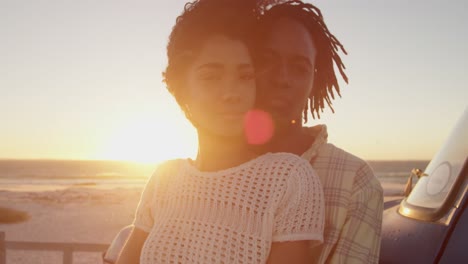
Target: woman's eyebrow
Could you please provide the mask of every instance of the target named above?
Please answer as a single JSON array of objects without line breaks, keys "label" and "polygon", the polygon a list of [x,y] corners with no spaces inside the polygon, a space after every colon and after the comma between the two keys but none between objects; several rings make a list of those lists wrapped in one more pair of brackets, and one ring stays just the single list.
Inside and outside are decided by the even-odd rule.
[{"label": "woman's eyebrow", "polygon": [[222,69],[224,68],[223,64],[219,63],[207,63],[199,65],[196,69],[198,70],[207,69]]}]

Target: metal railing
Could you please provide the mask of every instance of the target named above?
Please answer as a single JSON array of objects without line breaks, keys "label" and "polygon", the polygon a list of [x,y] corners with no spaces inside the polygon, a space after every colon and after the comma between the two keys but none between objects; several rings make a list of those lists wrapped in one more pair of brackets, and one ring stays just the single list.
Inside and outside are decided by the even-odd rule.
[{"label": "metal railing", "polygon": [[109,245],[107,244],[78,243],[62,243],[40,242],[30,242],[8,241],[5,240],[5,232],[0,231],[0,264],[6,264],[6,250],[20,250],[43,251],[58,251],[63,253],[63,264],[73,264],[73,252],[104,252],[108,249]]}]

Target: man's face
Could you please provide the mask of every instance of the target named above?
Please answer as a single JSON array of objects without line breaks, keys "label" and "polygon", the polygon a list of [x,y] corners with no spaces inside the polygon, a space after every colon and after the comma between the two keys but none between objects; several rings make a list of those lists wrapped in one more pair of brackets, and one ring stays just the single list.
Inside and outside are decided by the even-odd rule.
[{"label": "man's face", "polygon": [[263,42],[257,52],[257,106],[269,112],[274,118],[276,123],[282,127],[286,124],[293,122],[302,122],[302,114],[313,86],[315,65],[316,49],[310,34],[307,30],[301,23],[289,18],[282,18],[273,23],[266,34]]}]

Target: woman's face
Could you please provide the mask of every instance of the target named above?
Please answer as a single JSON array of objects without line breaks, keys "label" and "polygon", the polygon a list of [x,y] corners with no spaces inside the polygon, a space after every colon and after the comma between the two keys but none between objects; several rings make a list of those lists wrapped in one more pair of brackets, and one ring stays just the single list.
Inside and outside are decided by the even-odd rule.
[{"label": "woman's face", "polygon": [[254,70],[250,55],[246,46],[242,41],[234,40],[222,35],[214,35],[207,39],[193,62],[187,71],[186,88],[187,94],[185,101],[187,105],[191,120],[197,129],[214,135],[226,137],[238,137],[243,135],[244,129],[244,119],[248,111],[252,109],[255,101],[255,87]]}]

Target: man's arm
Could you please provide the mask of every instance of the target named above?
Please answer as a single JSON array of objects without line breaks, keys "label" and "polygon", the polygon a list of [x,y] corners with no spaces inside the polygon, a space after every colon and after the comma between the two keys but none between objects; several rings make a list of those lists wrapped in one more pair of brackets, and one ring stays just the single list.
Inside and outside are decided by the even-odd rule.
[{"label": "man's arm", "polygon": [[125,244],[119,257],[116,264],[136,264],[140,263],[140,255],[142,247],[148,236],[148,233],[138,228],[133,228],[129,238]]},{"label": "man's arm", "polygon": [[378,263],[380,249],[383,206],[383,190],[379,182],[374,175],[370,167],[366,164],[357,171],[352,194],[347,216],[337,244],[326,262],[335,264],[342,263]]}]

